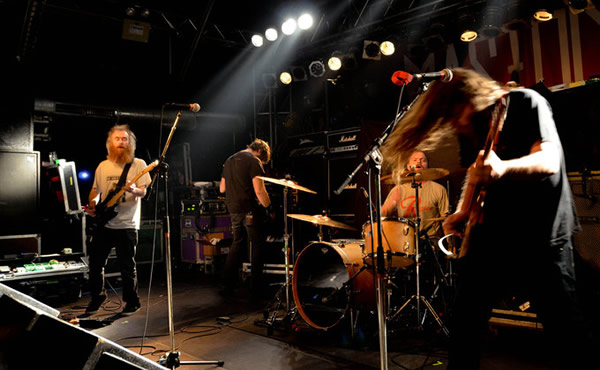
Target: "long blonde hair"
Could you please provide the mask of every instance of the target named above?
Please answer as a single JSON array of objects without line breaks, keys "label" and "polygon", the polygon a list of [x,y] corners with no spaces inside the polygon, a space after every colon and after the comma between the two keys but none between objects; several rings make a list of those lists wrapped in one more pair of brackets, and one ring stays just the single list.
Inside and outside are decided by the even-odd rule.
[{"label": "long blonde hair", "polygon": [[420,97],[397,125],[384,144],[381,149],[384,159],[384,167],[389,170],[401,163],[406,163],[412,152],[417,151],[429,152],[436,148],[446,136],[454,132],[454,123],[461,116],[462,112],[470,103],[473,107],[475,112],[481,112],[493,104],[506,90],[497,82],[481,75],[474,71],[462,68],[452,69],[453,75],[452,81],[446,82],[433,82],[425,93]]}]

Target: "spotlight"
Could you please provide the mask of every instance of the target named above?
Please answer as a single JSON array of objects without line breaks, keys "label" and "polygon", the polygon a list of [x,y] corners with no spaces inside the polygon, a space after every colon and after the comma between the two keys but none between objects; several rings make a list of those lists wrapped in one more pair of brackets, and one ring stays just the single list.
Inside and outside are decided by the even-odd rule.
[{"label": "spotlight", "polygon": [[438,23],[434,23],[430,25],[429,29],[423,38],[423,41],[429,50],[434,51],[441,49],[444,45],[445,41],[443,35],[445,28],[444,24]]},{"label": "spotlight", "polygon": [[532,7],[534,11],[533,16],[536,20],[544,22],[553,19],[553,11],[555,10],[555,6],[549,3],[549,1],[539,0],[534,0]]},{"label": "spotlight", "polygon": [[257,47],[257,48],[262,46],[264,42],[263,37],[260,35],[256,34],[252,36],[251,41],[254,46]]},{"label": "spotlight", "polygon": [[310,28],[313,24],[313,19],[311,15],[307,13],[303,13],[298,19],[298,26],[301,30],[305,30]]},{"label": "spotlight", "polygon": [[276,86],[276,79],[275,74],[271,73],[266,73],[262,75],[262,79],[264,87],[267,88],[275,88]]},{"label": "spotlight", "polygon": [[363,51],[362,58],[366,59],[379,60],[381,59],[380,47],[379,42],[370,40],[364,40],[363,45]]},{"label": "spotlight", "polygon": [[294,33],[297,25],[295,20],[291,18],[287,20],[282,24],[282,32],[286,35],[290,35]]},{"label": "spotlight", "polygon": [[283,84],[287,85],[291,83],[292,81],[292,77],[290,73],[288,72],[282,72],[280,75],[280,80]]},{"label": "spotlight", "polygon": [[461,14],[458,19],[459,30],[461,33],[460,40],[464,42],[471,42],[475,40],[478,36],[478,32],[476,30],[476,23],[475,19],[472,15],[468,14]]},{"label": "spotlight", "polygon": [[535,10],[534,14],[534,18],[539,21],[548,21],[552,19],[553,15],[552,11],[549,10],[545,8],[539,8]]},{"label": "spotlight", "polygon": [[507,7],[507,13],[506,20],[503,25],[505,29],[510,30],[517,30],[522,29],[528,25],[529,15],[527,7],[522,0],[509,0]]},{"label": "spotlight", "polygon": [[393,55],[395,51],[395,46],[393,42],[391,41],[385,41],[381,43],[380,47],[380,51],[383,55],[388,56]]},{"label": "spotlight", "polygon": [[295,66],[291,68],[293,81],[303,81],[307,80],[307,76],[306,72],[304,68],[299,66]]},{"label": "spotlight", "polygon": [[273,28],[270,28],[265,31],[265,35],[266,39],[270,41],[274,41],[277,39],[278,35],[278,34],[277,30]]},{"label": "spotlight", "polygon": [[497,5],[489,5],[485,11],[483,18],[482,29],[483,34],[490,38],[494,38],[500,34],[500,27],[502,23],[504,12],[503,14],[504,8]]},{"label": "spotlight", "polygon": [[309,65],[309,72],[311,76],[317,78],[323,76],[325,72],[325,66],[323,62],[319,60],[314,60],[316,61],[312,61]]},{"label": "spotlight", "polygon": [[150,14],[150,10],[148,9],[143,9],[141,13],[141,16],[145,18],[148,18]]},{"label": "spotlight", "polygon": [[337,56],[333,56],[329,58],[328,62],[328,66],[330,70],[335,71],[339,70],[342,66],[342,60]]},{"label": "spotlight", "polygon": [[131,7],[127,7],[129,8],[126,8],[125,12],[127,16],[132,16],[134,15],[136,11],[135,8]]},{"label": "spotlight", "polygon": [[568,3],[569,7],[575,10],[576,11],[582,11],[587,8],[588,4],[588,1],[586,0],[569,0]]}]

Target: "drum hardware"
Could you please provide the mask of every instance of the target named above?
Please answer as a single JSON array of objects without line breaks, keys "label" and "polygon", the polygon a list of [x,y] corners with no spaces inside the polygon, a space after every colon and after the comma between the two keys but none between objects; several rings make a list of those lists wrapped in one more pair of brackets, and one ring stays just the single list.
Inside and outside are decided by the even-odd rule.
[{"label": "drum hardware", "polygon": [[393,175],[386,175],[381,178],[382,183],[387,184],[391,184],[395,185],[398,183],[402,184],[405,183],[410,183],[414,181],[419,182],[430,181],[439,179],[448,175],[449,173],[448,169],[438,168],[422,168],[418,172],[406,170],[399,174],[397,179],[394,178]]},{"label": "drum hardware", "polygon": [[423,320],[421,320],[421,309],[420,304],[423,303],[431,313],[437,323],[445,334],[449,337],[449,331],[446,327],[425,296],[421,295],[420,288],[420,259],[421,257],[419,248],[420,238],[420,223],[421,223],[419,207],[419,187],[421,187],[421,183],[417,179],[418,172],[412,172],[412,181],[411,186],[415,191],[415,199],[416,203],[415,208],[416,216],[414,220],[415,224],[415,252],[416,286],[416,294],[411,296],[389,319],[389,321],[393,320],[413,299],[416,301],[417,323],[421,328],[425,319],[425,315],[423,316]]},{"label": "drum hardware", "polygon": [[261,176],[257,176],[263,180],[284,186],[283,187],[283,207],[284,229],[284,245],[283,249],[285,269],[285,281],[282,286],[278,291],[274,299],[275,303],[271,308],[271,312],[267,315],[265,323],[267,324],[269,333],[272,333],[272,328],[277,319],[278,312],[281,306],[281,290],[283,289],[285,293],[285,304],[286,314],[282,320],[293,319],[296,313],[295,309],[291,309],[290,302],[290,289],[291,285],[290,274],[289,244],[290,236],[288,232],[287,218],[288,198],[288,188],[296,189],[313,194],[317,194],[316,192],[300,185],[289,179],[277,179]]}]

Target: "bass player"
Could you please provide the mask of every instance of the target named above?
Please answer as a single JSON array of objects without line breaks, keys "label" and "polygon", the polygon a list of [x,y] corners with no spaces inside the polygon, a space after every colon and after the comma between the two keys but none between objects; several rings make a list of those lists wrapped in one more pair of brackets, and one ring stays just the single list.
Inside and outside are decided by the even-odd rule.
[{"label": "bass player", "polygon": [[[86,309],[86,314],[96,313],[107,298],[104,286],[104,268],[111,250],[114,246],[123,284],[123,301],[126,303],[121,315],[130,315],[140,310],[140,300],[138,295],[137,274],[135,256],[141,217],[141,199],[146,195],[146,187],[152,182],[145,161],[134,157],[136,146],[136,136],[127,125],[115,125],[109,130],[106,142],[108,154],[107,159],[101,162],[96,169],[94,181],[89,197],[89,205],[85,211],[96,219],[102,219],[101,208],[104,214],[109,211],[117,214],[105,222],[97,222],[97,226],[93,232],[89,249],[89,285],[91,300]],[[113,207],[98,207],[116,196],[118,197]]]}]

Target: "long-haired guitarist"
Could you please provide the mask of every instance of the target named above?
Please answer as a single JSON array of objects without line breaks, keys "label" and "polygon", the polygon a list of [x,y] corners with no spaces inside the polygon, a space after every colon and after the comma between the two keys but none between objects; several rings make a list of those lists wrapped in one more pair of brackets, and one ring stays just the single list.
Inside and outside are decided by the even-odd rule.
[{"label": "long-haired guitarist", "polygon": [[136,146],[136,137],[128,125],[115,125],[109,130],[106,142],[108,157],[97,166],[93,185],[89,195],[89,205],[86,210],[96,224],[89,249],[89,284],[91,300],[86,310],[88,314],[96,313],[106,298],[104,286],[104,268],[111,249],[115,247],[123,285],[123,300],[126,305],[121,314],[128,315],[135,313],[140,307],[138,292],[135,253],[141,216],[141,199],[146,195],[146,187],[152,182],[145,161],[134,157]]},{"label": "long-haired guitarist", "polygon": [[463,236],[464,250],[458,264],[458,288],[450,325],[449,369],[479,369],[480,345],[491,311],[508,294],[524,297],[519,303],[530,302],[532,310],[538,314],[554,347],[548,352],[558,356],[561,364],[572,368],[582,331],[581,318],[576,307],[572,236],[579,228],[566,170],[562,146],[548,101],[534,90],[521,88],[510,89],[471,70],[459,68],[452,70],[452,79],[447,82],[433,82],[396,127],[382,149],[386,160],[395,163],[398,158],[407,158],[413,150],[430,150],[453,135],[457,135],[462,163],[469,168],[457,211],[446,219],[443,225],[445,234],[453,233]]}]

